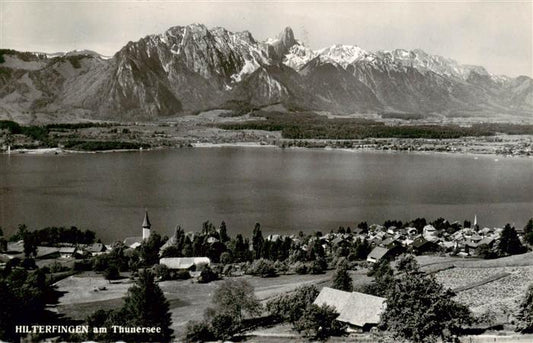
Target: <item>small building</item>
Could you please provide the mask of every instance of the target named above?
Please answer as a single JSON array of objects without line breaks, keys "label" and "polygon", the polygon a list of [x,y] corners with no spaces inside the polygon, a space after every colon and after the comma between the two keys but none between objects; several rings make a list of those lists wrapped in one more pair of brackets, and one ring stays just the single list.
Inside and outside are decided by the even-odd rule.
[{"label": "small building", "polygon": [[373,249],[367,257],[367,261],[372,263],[376,263],[383,259],[387,259],[391,260],[405,251],[405,248],[401,246],[395,246],[391,248],[387,248],[378,246]]},{"label": "small building", "polygon": [[35,257],[37,259],[52,259],[57,258],[60,256],[58,248],[41,246],[37,246],[37,253]]},{"label": "small building", "polygon": [[386,299],[368,294],[357,292],[347,292],[327,287],[324,287],[313,303],[319,306],[325,304],[334,307],[339,315],[337,318],[338,321],[348,324],[350,331],[367,331],[379,323],[381,315],[386,307]]},{"label": "small building", "polygon": [[159,264],[166,265],[169,269],[174,270],[195,270],[199,267],[205,265],[210,265],[211,260],[207,257],[167,257],[160,259]]},{"label": "small building", "polygon": [[61,258],[74,258],[77,252],[77,248],[75,247],[60,247],[59,249],[59,253]]},{"label": "small building", "polygon": [[375,247],[370,253],[367,257],[367,261],[372,263],[376,263],[380,261],[381,259],[385,257],[389,250],[389,249],[382,247]]},{"label": "small building", "polygon": [[483,246],[481,245],[486,245],[490,248],[492,248],[494,244],[495,240],[496,241],[494,237],[486,237],[484,238],[478,242],[478,247]]},{"label": "small building", "polygon": [[85,251],[93,256],[96,256],[105,253],[107,250],[106,246],[102,243],[95,243],[85,247],[84,250]]},{"label": "small building", "polygon": [[430,252],[435,252],[439,250],[439,246],[437,243],[430,241],[426,240],[425,238],[420,236],[413,241],[412,245],[413,253],[417,255]]},{"label": "small building", "polygon": [[423,229],[423,238],[429,241],[434,241],[438,240],[438,232],[434,226],[430,225],[426,225]]}]

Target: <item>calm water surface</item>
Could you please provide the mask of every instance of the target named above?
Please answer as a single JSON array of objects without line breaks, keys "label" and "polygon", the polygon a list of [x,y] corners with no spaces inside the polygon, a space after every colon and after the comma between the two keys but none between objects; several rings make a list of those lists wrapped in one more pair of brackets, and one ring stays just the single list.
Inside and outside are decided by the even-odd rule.
[{"label": "calm water surface", "polygon": [[0,224],[9,235],[22,222],[35,229],[47,226],[76,226],[97,231],[98,235],[107,241],[140,234],[144,208],[148,208],[153,229],[164,235],[172,233],[178,223],[187,231],[200,229],[202,221],[210,220],[217,225],[225,219],[231,235],[251,232],[255,222],[260,222],[265,233],[277,233],[319,230],[326,232],[341,225],[352,227],[362,220],[380,223],[387,219],[409,220],[418,217],[433,219],[441,216],[453,220],[473,219],[475,213],[481,226],[500,226],[507,222],[522,226],[533,214],[533,159],[479,156],[311,150],[287,150],[264,148],[199,148],[146,152],[79,154],[56,156],[0,155]]}]

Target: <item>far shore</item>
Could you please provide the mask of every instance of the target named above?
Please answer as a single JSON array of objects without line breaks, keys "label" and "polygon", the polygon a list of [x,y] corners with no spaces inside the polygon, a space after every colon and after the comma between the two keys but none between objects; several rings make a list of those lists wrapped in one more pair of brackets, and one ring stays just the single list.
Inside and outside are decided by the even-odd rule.
[{"label": "far shore", "polygon": [[[292,146],[285,147],[274,144],[257,141],[255,142],[244,142],[214,143],[204,142],[190,143],[189,148],[262,148],[275,149],[308,150],[341,151],[350,153],[367,152],[378,152],[399,154],[401,153],[426,155],[433,154],[454,155],[480,157],[501,158],[532,158],[533,155],[519,154],[502,154],[489,151],[484,152],[462,151],[451,151],[419,150],[381,149],[372,147],[352,148],[334,147],[328,146],[320,147],[312,146],[308,147]],[[144,152],[160,150],[171,150],[184,148],[182,147],[164,147],[160,147],[133,149],[92,150],[75,150],[59,148],[37,148],[31,149],[27,148],[21,149],[12,149],[9,153],[5,151],[0,152],[0,154],[7,155],[34,155],[38,156],[53,155],[82,154],[110,153],[119,152]]]}]

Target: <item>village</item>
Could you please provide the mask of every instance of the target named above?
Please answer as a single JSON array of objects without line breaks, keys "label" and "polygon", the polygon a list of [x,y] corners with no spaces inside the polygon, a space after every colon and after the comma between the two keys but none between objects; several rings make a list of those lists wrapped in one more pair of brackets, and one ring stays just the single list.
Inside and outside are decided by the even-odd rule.
[{"label": "village", "polygon": [[[414,255],[421,269],[458,293],[457,298],[468,306],[474,302],[477,307],[469,306],[478,320],[476,332],[514,328],[516,307],[505,295],[492,296],[493,307],[487,307],[490,301],[479,305],[482,288],[496,285],[520,274],[521,280],[515,289],[506,293],[515,302],[523,296],[528,283],[533,282],[533,263],[529,262],[531,253],[526,253],[533,227],[532,220],[524,227],[516,229],[507,224],[504,228],[479,227],[477,220],[451,223],[441,218],[429,223],[421,217],[405,224],[399,221],[386,221],[383,225],[360,223],[354,228],[342,227],[325,234],[318,232],[287,235],[271,234],[264,237],[257,223],[250,238],[239,235],[230,239],[224,222],[218,228],[206,221],[199,232],[186,232],[178,226],[171,237],[163,237],[153,229],[146,211],[137,237],[126,237],[123,241],[107,244],[97,241],[93,233],[72,228],[38,230],[34,237],[27,228],[19,229],[19,240],[0,239],[0,265],[5,271],[20,268],[28,270],[44,270],[50,274],[55,289],[61,294],[56,303],[47,305],[48,310],[75,320],[84,320],[92,311],[115,308],[121,305],[128,289],[144,269],[151,270],[170,304],[174,334],[179,340],[187,335],[190,321],[201,321],[216,288],[227,280],[245,280],[254,287],[257,298],[266,306],[276,299],[298,293],[301,287],[316,287],[315,305],[331,305],[339,316],[335,319],[346,327],[343,333],[364,337],[374,334],[387,303],[380,274],[385,266],[391,270],[397,268],[397,258]],[[348,290],[336,289],[332,283],[341,268],[353,284]],[[253,337],[271,337],[272,329],[255,326],[246,332]],[[295,330],[282,323],[281,336],[299,337]],[[483,271],[480,279],[471,278],[465,282],[465,273]],[[477,290],[480,294],[471,298],[462,296]],[[492,263],[490,269],[485,269],[484,262]],[[485,320],[488,312],[493,312],[490,320]],[[451,271],[460,274],[444,276]],[[59,237],[69,237],[64,241],[58,241]]]}]

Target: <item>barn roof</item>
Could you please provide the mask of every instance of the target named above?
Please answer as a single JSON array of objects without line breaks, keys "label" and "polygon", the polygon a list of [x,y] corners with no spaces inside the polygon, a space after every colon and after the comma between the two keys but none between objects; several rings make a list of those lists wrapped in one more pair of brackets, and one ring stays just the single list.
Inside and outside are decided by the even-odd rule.
[{"label": "barn roof", "polygon": [[376,260],[377,261],[379,260],[388,253],[389,249],[382,247],[375,247],[370,253],[367,258],[372,258]]},{"label": "barn roof", "polygon": [[348,301],[351,292],[347,292],[327,287],[324,287],[321,291],[316,299],[315,298],[314,304],[321,306],[322,304],[326,304],[329,306],[335,307],[336,311],[340,313],[341,310]]},{"label": "barn roof", "polygon": [[188,269],[195,265],[204,264],[210,264],[210,259],[207,257],[169,257],[167,258],[161,258],[159,263],[165,265],[171,269]]},{"label": "barn roof", "polygon": [[347,292],[334,289],[328,287],[324,287],[315,301],[314,304],[320,305],[325,304],[330,306],[334,306],[339,314],[337,320],[348,323],[355,326],[362,327],[368,324],[375,325],[379,323],[381,314],[386,307],[385,298],[357,292]]}]

